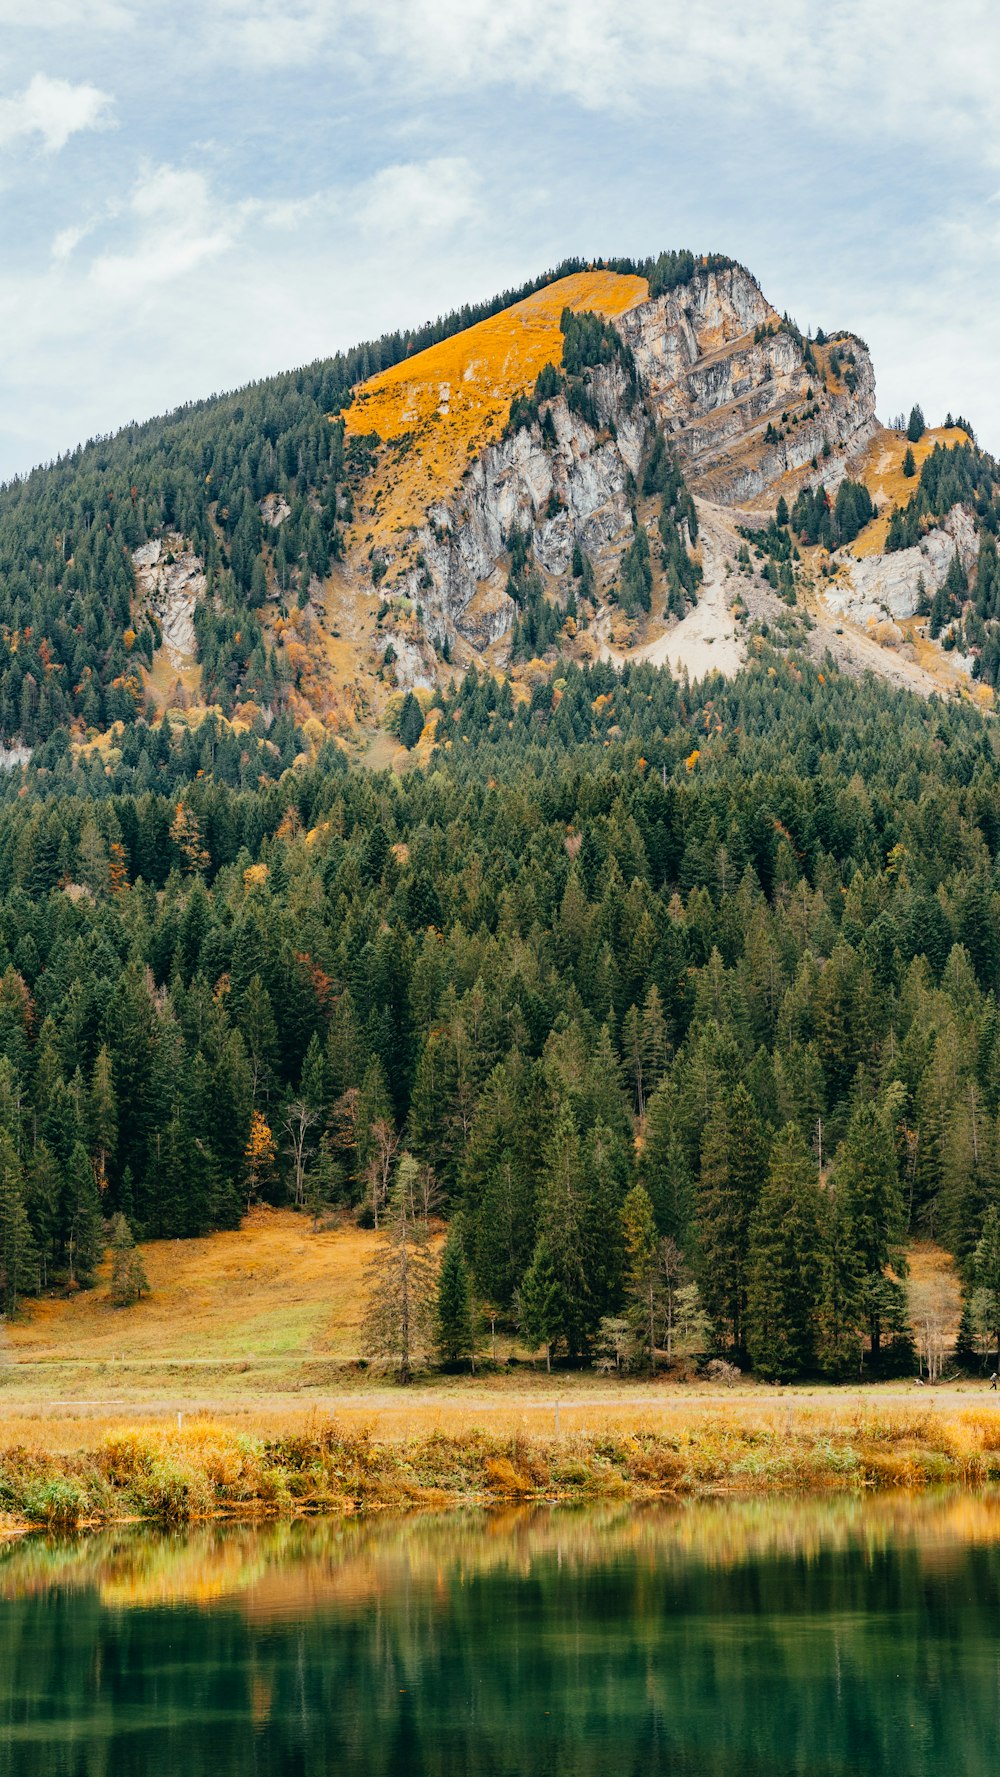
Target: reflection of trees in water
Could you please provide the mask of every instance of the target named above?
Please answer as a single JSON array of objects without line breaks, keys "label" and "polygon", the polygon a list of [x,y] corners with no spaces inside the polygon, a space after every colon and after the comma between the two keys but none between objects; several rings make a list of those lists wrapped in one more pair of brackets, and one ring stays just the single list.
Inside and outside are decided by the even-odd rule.
[{"label": "reflection of trees in water", "polygon": [[998,1724],[994,1648],[1000,1587],[1000,1501],[958,1494],[950,1497],[692,1503],[672,1509],[549,1509],[202,1529],[159,1536],[127,1529],[59,1545],[32,1538],[0,1553],[0,1746],[10,1723],[23,1724],[8,1744],[13,1777],[55,1770],[44,1737],[27,1729],[56,1712],[75,1725],[74,1773],[190,1770],[239,1771],[490,1773],[649,1771],[742,1773],[862,1769],[920,1776],[959,1766],[973,1777],[992,1764]]}]

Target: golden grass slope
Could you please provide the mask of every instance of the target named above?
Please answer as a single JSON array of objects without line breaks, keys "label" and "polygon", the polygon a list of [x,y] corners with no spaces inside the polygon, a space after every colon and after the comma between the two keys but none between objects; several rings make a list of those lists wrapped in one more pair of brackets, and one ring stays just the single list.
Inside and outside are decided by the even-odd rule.
[{"label": "golden grass slope", "polygon": [[227,1361],[304,1356],[355,1356],[358,1351],[365,1268],[377,1245],[376,1234],[350,1226],[313,1234],[308,1219],[291,1211],[262,1209],[253,1210],[240,1229],[190,1240],[145,1242],[142,1251],[152,1294],[128,1312],[111,1307],[104,1274],[94,1289],[66,1298],[41,1298],[7,1329],[7,1349],[16,1364],[69,1360],[76,1364],[110,1363],[124,1355],[130,1361],[154,1364],[175,1359]]},{"label": "golden grass slope", "polygon": [[[906,507],[919,486],[919,474],[923,463],[938,443],[949,449],[968,442],[967,434],[960,427],[929,429],[920,441],[911,446],[904,433],[881,429],[870,442],[860,462],[849,471],[867,487],[879,509],[878,515],[849,547],[850,553],[859,558],[883,553],[893,506]],[[913,450],[917,474],[908,478],[902,473],[902,464],[908,448]]]},{"label": "golden grass slope", "polygon": [[400,531],[423,523],[428,507],[454,494],[469,461],[502,433],[513,396],[530,389],[545,363],[560,363],[562,347],[559,321],[564,308],[594,312],[612,320],[648,297],[646,279],[592,270],[562,278],[515,305],[373,377],[361,387],[346,414],[347,436],[376,433],[393,447],[363,489],[357,531],[375,546],[392,542]]}]

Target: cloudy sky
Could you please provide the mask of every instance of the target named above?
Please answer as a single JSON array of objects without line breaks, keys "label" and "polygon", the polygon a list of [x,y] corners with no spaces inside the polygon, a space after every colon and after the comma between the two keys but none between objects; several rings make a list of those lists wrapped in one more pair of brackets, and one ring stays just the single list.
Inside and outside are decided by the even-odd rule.
[{"label": "cloudy sky", "polygon": [[805,326],[851,326],[873,348],[883,418],[920,400],[933,421],[949,407],[970,417],[986,445],[1000,450],[1000,134],[1000,10],[982,0],[877,0],[757,0],[631,0],[629,7],[600,0],[197,0],[0,0],[0,476],[12,475],[88,436],[512,286],[568,254],[647,254],[668,245],[727,251],[753,268],[770,299]]}]

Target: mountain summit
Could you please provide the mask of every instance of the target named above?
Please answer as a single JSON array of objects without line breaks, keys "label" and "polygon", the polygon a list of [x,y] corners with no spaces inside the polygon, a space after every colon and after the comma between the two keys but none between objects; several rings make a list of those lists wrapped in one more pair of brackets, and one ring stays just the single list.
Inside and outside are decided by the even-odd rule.
[{"label": "mountain summit", "polygon": [[171,708],[197,715],[213,708],[237,728],[266,733],[276,718],[292,723],[304,745],[397,722],[407,693],[426,711],[435,689],[468,667],[502,673],[526,689],[559,658],[654,661],[693,678],[737,669],[758,633],[915,688],[988,698],[1000,666],[996,549],[998,471],[961,422],[928,432],[916,407],[906,425],[880,426],[868,347],[847,331],[808,337],[769,303],[751,273],[728,258],[676,253],[640,263],[573,264],[495,302],[92,443],[0,492],[0,740],[32,748],[67,729],[77,749],[118,744],[129,724]]}]

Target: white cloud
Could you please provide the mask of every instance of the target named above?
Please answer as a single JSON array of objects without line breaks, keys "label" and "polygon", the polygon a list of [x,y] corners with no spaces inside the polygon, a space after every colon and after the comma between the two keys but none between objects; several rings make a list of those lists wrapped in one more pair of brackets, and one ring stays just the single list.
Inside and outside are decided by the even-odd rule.
[{"label": "white cloud", "polygon": [[51,254],[53,259],[59,261],[67,259],[74,253],[77,247],[90,231],[92,225],[82,224],[68,226],[58,232],[52,241]]},{"label": "white cloud", "polygon": [[230,215],[213,199],[207,179],[199,171],[157,166],[146,168],[133,189],[125,218],[133,223],[131,237],[123,248],[98,255],[90,268],[89,281],[105,296],[117,302],[134,300],[155,287],[192,274],[206,261],[220,256],[236,242],[243,221],[238,209]]},{"label": "white cloud", "polygon": [[20,32],[25,35],[41,32],[65,32],[79,30],[89,33],[126,30],[134,21],[134,11],[117,0],[32,0],[29,6],[25,0],[0,0],[0,26],[11,33]]},{"label": "white cloud", "polygon": [[468,160],[462,157],[438,157],[426,161],[397,164],[383,168],[360,190],[355,201],[356,214],[366,232],[372,236],[397,238],[401,235],[438,236],[449,233],[476,214],[479,180]]},{"label": "white cloud", "polygon": [[77,85],[38,73],[20,95],[0,100],[0,148],[7,147],[20,138],[40,136],[46,152],[57,153],[77,132],[110,127],[112,99],[97,88],[85,83]]}]

